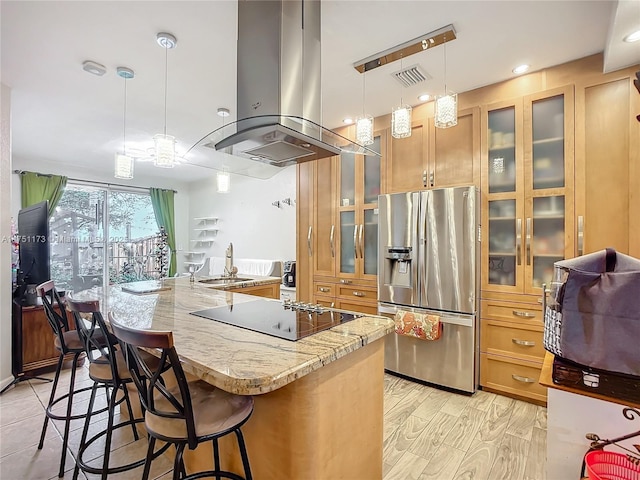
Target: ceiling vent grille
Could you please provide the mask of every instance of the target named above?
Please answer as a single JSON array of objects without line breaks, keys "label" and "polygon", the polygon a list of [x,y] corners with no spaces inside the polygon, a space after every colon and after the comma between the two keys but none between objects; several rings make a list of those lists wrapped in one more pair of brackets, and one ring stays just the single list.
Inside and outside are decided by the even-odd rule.
[{"label": "ceiling vent grille", "polygon": [[409,87],[415,85],[424,81],[432,78],[431,76],[422,70],[418,64],[417,64],[393,73],[391,75],[399,82],[405,87]]}]

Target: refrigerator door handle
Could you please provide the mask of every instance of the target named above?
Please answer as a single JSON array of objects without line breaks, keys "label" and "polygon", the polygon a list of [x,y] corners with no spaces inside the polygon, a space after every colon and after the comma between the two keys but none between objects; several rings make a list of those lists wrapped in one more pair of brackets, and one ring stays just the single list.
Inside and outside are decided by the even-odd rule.
[{"label": "refrigerator door handle", "polygon": [[354,244],[354,258],[357,259],[358,257],[358,227],[359,227],[356,223],[354,226],[353,242]]},{"label": "refrigerator door handle", "polygon": [[473,314],[461,314],[441,312],[399,305],[393,305],[378,303],[378,313],[394,316],[399,310],[410,311],[418,313],[426,313],[439,316],[440,323],[457,325],[472,328],[475,324],[475,318]]},{"label": "refrigerator door handle", "polygon": [[522,219],[518,218],[516,220],[516,261],[517,265],[521,265],[521,257],[522,235]]},{"label": "refrigerator door handle", "polygon": [[526,220],[526,232],[525,236],[526,248],[526,257],[527,265],[531,265],[531,219],[529,216]]}]

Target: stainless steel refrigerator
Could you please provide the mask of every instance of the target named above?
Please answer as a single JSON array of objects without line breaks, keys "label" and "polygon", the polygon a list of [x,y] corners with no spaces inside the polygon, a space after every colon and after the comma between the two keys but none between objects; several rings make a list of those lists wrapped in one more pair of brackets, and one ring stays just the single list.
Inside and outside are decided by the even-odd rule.
[{"label": "stainless steel refrigerator", "polygon": [[478,208],[479,202],[477,189],[472,186],[383,195],[379,195],[379,224],[378,287],[379,313],[392,317],[400,310],[437,315],[442,327],[442,334],[438,340],[425,340],[395,333],[387,336],[385,342],[385,368],[390,371],[431,383],[467,392],[474,392],[478,383],[478,305],[480,233]]}]

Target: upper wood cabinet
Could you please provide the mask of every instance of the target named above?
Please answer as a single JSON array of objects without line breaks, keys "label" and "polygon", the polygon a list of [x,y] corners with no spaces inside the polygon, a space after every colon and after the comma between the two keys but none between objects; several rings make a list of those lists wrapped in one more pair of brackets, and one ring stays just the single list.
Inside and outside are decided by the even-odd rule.
[{"label": "upper wood cabinet", "polygon": [[510,101],[489,105],[483,115],[483,126],[486,136],[482,181],[482,223],[486,240],[482,245],[482,289],[510,293],[541,294],[541,284],[551,282],[554,262],[574,256],[574,99],[572,86],[547,91]]},{"label": "upper wood cabinet", "polygon": [[390,138],[389,156],[386,165],[386,192],[395,193],[433,188],[466,185],[479,185],[480,177],[480,111],[479,106],[458,111],[458,124],[454,127],[443,129],[435,128],[432,118],[418,118],[412,123],[412,136],[401,139]]}]

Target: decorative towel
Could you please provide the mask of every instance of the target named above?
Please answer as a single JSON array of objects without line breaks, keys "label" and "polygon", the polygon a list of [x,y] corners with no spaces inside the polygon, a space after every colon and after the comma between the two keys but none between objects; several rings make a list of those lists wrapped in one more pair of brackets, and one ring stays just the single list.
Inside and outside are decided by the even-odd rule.
[{"label": "decorative towel", "polygon": [[395,317],[395,332],[400,335],[406,335],[425,340],[438,340],[442,332],[442,327],[439,315],[418,313],[402,310],[398,310]]}]

